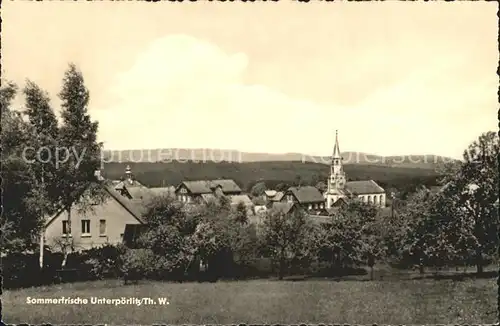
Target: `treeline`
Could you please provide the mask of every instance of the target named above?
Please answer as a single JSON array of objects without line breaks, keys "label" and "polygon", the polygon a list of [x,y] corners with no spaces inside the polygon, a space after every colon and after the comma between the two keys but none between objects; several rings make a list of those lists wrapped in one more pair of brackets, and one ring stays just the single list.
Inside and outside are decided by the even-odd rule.
[{"label": "treeline", "polygon": [[[326,181],[329,174],[329,166],[320,163],[293,161],[289,162],[284,161],[278,162],[249,162],[245,163],[225,162],[209,162],[201,163],[172,161],[174,162],[140,163],[127,162],[121,163],[112,162],[104,164],[104,174],[107,178],[116,179],[123,177],[126,166],[130,166],[136,178],[145,185],[151,187],[158,187],[170,185],[176,185],[185,180],[208,179],[215,179],[226,178],[235,180],[243,189],[249,192],[255,183],[264,181],[272,190],[281,184],[290,186],[299,184],[315,186],[319,181]],[[439,173],[431,169],[427,169],[381,166],[377,165],[366,165],[348,164],[343,167],[351,181],[373,179],[386,189],[393,188],[404,193],[414,191],[418,185],[425,185],[429,187],[438,185]]]}]

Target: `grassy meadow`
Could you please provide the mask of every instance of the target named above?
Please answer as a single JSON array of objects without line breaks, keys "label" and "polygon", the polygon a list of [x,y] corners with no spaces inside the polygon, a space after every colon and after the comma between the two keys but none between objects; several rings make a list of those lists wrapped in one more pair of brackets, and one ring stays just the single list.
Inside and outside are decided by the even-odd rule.
[{"label": "grassy meadow", "polygon": [[[3,322],[10,323],[98,324],[150,324],[154,323],[183,324],[275,323],[341,323],[368,324],[375,323],[394,324],[495,323],[497,316],[497,292],[496,275],[488,278],[466,278],[461,280],[411,279],[392,281],[345,280],[339,281],[312,279],[300,281],[257,280],[245,281],[220,281],[216,283],[173,283],[144,281],[126,286],[118,280],[65,284],[3,292]],[[61,296],[87,298],[94,296],[111,299],[125,297],[168,298],[168,305],[50,305],[27,305],[27,298],[57,298]]]}]

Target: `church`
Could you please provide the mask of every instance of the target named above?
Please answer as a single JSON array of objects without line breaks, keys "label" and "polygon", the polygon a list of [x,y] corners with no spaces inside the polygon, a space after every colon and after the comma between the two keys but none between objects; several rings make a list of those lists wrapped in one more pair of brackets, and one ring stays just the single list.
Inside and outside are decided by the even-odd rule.
[{"label": "church", "polygon": [[385,190],[372,180],[354,181],[348,181],[345,173],[343,169],[342,159],[339,147],[338,136],[338,132],[337,130],[330,169],[330,175],[327,181],[327,189],[324,194],[326,202],[326,208],[331,208],[339,204],[339,200],[341,202],[347,199],[354,199],[356,198],[364,202],[380,207],[385,207],[386,203],[386,195]]}]

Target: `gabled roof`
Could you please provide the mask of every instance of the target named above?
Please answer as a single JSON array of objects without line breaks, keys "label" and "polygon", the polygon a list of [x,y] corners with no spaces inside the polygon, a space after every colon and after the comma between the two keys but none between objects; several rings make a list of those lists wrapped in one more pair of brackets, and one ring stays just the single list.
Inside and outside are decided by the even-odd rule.
[{"label": "gabled roof", "polygon": [[250,198],[249,199],[248,195],[231,195],[230,197],[231,201],[231,205],[238,205],[241,201],[246,206],[252,206],[254,205]]},{"label": "gabled roof", "polygon": [[175,194],[175,188],[174,186],[170,186],[168,187],[159,187],[149,188],[150,191],[156,196],[166,196]]},{"label": "gabled roof", "polygon": [[265,190],[265,195],[269,197],[274,197],[277,193],[277,191],[275,190]]},{"label": "gabled roof", "polygon": [[133,199],[141,200],[144,201],[148,201],[152,199],[155,195],[149,188],[143,187],[126,187],[126,189]]},{"label": "gabled roof", "polygon": [[127,188],[138,187],[146,187],[137,180],[133,179],[126,179],[124,180],[116,180],[112,181],[113,185],[114,183],[117,190],[125,185]]},{"label": "gabled roof", "polygon": [[347,182],[345,186],[347,190],[351,192],[356,195],[369,194],[380,194],[385,193],[385,190],[376,183],[375,181],[371,180],[365,180],[361,181],[351,181]]},{"label": "gabled roof", "polygon": [[284,202],[274,202],[270,210],[273,212],[277,212],[283,214],[287,214],[292,211],[292,209],[295,205],[295,203],[288,202],[282,203]]},{"label": "gabled roof", "polygon": [[268,199],[271,201],[273,201],[280,202],[284,195],[284,192],[279,191],[271,198]]},{"label": "gabled roof", "polygon": [[222,179],[220,180],[203,180],[187,181],[183,181],[178,187],[177,185],[176,191],[183,185],[193,194],[197,194],[212,193],[214,189],[220,186],[223,193],[230,192],[241,192],[240,188],[233,180],[229,179]]},{"label": "gabled roof", "polygon": [[201,194],[202,199],[207,203],[212,201],[216,201],[217,199],[214,194],[208,193],[210,194]]},{"label": "gabled roof", "polygon": [[321,193],[318,189],[312,186],[304,186],[302,187],[292,187],[288,189],[296,198],[301,204],[305,203],[309,203],[324,202],[325,200],[324,196]]},{"label": "gabled roof", "polygon": [[[140,200],[129,199],[118,192],[112,182],[102,181],[104,182],[100,182],[104,190],[108,193],[110,197],[120,204],[122,207],[142,224],[146,223],[142,218],[142,216],[145,211],[144,201]],[[45,227],[49,226],[52,222],[64,212],[65,212],[65,209],[61,209],[55,214],[47,218],[46,222]]]},{"label": "gabled roof", "polygon": [[333,204],[334,207],[339,207],[343,205],[347,205],[348,204],[346,200],[344,200],[346,199],[342,197],[336,200]]}]

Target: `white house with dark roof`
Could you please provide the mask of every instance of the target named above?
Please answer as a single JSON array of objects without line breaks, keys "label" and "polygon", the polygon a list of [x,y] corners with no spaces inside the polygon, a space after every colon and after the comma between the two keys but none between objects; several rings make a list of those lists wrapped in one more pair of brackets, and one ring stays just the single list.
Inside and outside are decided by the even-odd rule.
[{"label": "white house with dark roof", "polygon": [[318,213],[325,209],[325,198],[317,188],[312,186],[303,186],[299,187],[291,187],[286,191],[284,193],[281,199],[281,203],[298,203],[301,207],[307,211],[314,211]]},{"label": "white house with dark roof", "polygon": [[67,238],[69,238],[73,250],[77,251],[107,244],[117,244],[122,242],[126,225],[144,224],[143,215],[146,209],[142,200],[137,200],[125,195],[117,190],[111,182],[104,180],[98,176],[98,181],[108,195],[104,202],[95,206],[93,210],[84,212],[80,211],[75,207],[71,208],[71,220],[68,224],[68,215],[67,211],[63,210],[58,211],[55,215],[47,217],[40,240],[40,248],[47,246],[56,251],[62,250],[62,245],[68,243]]},{"label": "white house with dark roof", "polygon": [[221,179],[219,180],[205,180],[183,181],[175,188],[175,195],[179,201],[187,203],[195,202],[200,200],[205,201],[209,198],[215,197],[223,195],[227,196],[242,195],[242,190],[232,179]]},{"label": "white house with dark roof", "polygon": [[337,132],[335,142],[330,169],[330,175],[327,181],[327,189],[323,196],[326,200],[326,207],[331,208],[341,198],[357,198],[361,201],[381,207],[385,207],[386,203],[386,195],[385,190],[372,180],[352,181],[347,182],[347,178],[345,172],[343,171],[342,158],[340,152],[338,140],[338,134]]}]

